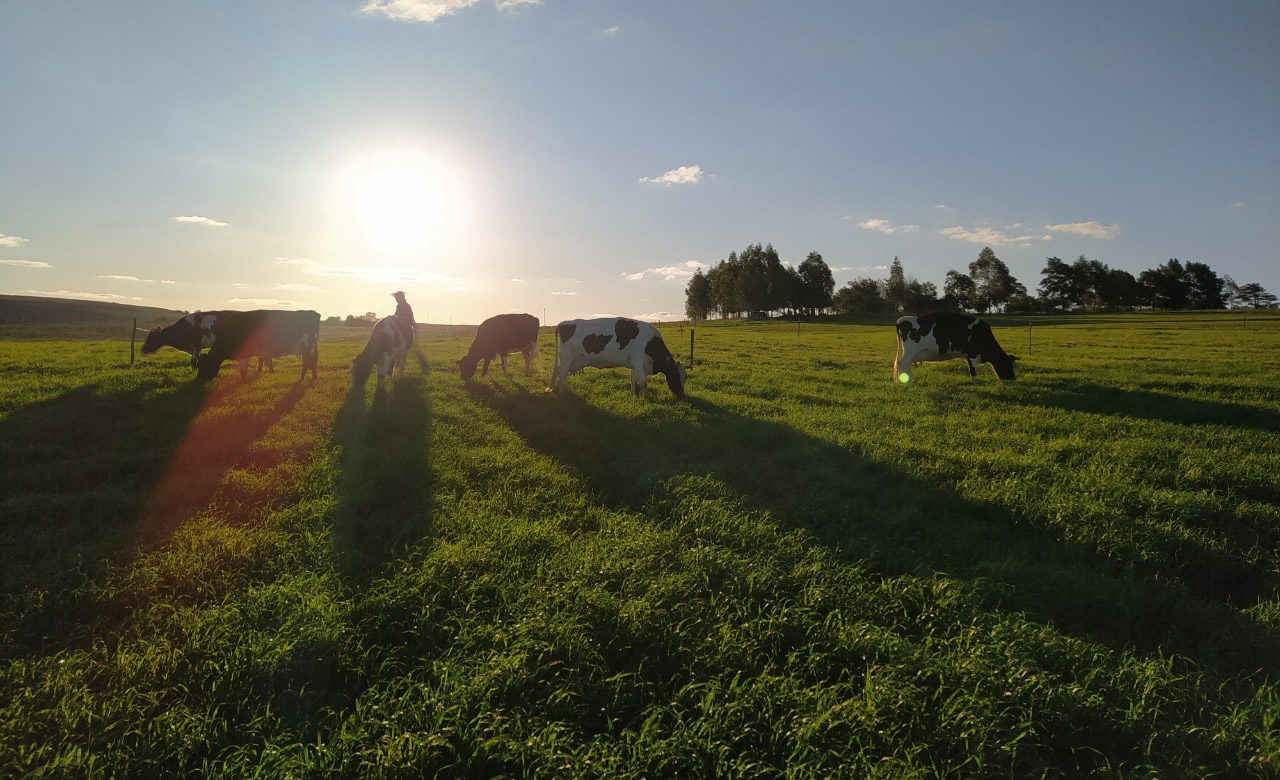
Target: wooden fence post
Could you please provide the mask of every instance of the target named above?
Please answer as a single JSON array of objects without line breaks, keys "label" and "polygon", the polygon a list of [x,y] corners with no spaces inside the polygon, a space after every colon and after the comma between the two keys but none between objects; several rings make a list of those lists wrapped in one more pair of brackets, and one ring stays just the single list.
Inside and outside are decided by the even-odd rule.
[{"label": "wooden fence post", "polygon": [[690,356],[689,367],[692,368],[694,364],[694,337],[695,329],[691,326],[690,333]]},{"label": "wooden fence post", "polygon": [[1033,317],[1029,316],[1028,321],[1028,354],[1031,354],[1032,350],[1032,318]]}]

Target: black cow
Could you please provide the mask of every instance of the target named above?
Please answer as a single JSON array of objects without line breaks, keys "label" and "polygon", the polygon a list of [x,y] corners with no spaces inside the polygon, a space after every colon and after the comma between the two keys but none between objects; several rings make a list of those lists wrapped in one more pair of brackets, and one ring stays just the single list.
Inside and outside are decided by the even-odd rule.
[{"label": "black cow", "polygon": [[976,364],[980,362],[989,363],[1001,380],[1015,380],[1015,358],[1005,353],[996,340],[989,325],[984,321],[972,315],[947,312],[938,312],[924,315],[902,317],[897,322],[897,354],[894,365],[894,381],[909,382],[912,364],[963,358],[967,361],[971,380],[976,382]]},{"label": "black cow", "polygon": [[313,379],[317,378],[319,314],[314,311],[255,310],[244,312],[222,312],[212,327],[212,344],[208,352],[200,357],[198,363],[198,377],[203,380],[213,379],[225,360],[240,361],[241,377],[246,375],[248,357],[267,359],[295,354],[302,356],[302,371],[299,382],[310,369]]},{"label": "black cow", "polygon": [[458,362],[461,372],[461,377],[465,382],[473,377],[478,363],[483,360],[481,375],[485,376],[491,360],[500,355],[503,373],[507,375],[507,357],[510,352],[520,352],[525,358],[525,375],[530,374],[532,360],[537,351],[538,319],[530,314],[507,313],[494,316],[483,321],[478,328],[476,336],[467,354]]}]

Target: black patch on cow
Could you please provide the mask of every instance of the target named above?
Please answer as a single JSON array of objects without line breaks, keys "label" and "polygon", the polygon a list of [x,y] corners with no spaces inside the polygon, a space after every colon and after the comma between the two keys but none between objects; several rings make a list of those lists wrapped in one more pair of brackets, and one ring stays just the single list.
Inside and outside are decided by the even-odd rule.
[{"label": "black patch on cow", "polygon": [[577,324],[567,322],[559,324],[558,329],[560,342],[563,343],[568,342],[573,336],[576,330]]},{"label": "black patch on cow", "polygon": [[624,318],[619,318],[615,325],[615,332],[619,349],[625,348],[627,344],[638,336],[640,330],[639,325],[636,321]]},{"label": "black patch on cow", "polygon": [[586,352],[592,354],[597,354],[601,352],[613,338],[613,335],[603,334],[589,334],[583,338],[583,347]]},{"label": "black patch on cow", "polygon": [[652,360],[655,373],[662,373],[666,378],[669,387],[676,396],[683,397],[684,390],[677,363],[659,334],[655,334],[646,345],[645,352]]}]

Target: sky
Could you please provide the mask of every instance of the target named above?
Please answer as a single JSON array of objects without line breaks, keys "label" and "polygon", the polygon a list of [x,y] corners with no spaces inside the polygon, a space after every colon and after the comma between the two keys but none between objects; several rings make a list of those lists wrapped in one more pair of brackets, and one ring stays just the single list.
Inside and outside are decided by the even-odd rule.
[{"label": "sky", "polygon": [[0,6],[0,293],[88,298],[180,309],[314,308],[326,316],[392,312],[391,290],[405,290],[419,321],[469,323],[506,311],[527,311],[547,321],[598,315],[680,319],[689,275],[752,243],[772,243],[792,266],[817,250],[842,284],[858,276],[882,277],[896,255],[910,276],[938,284],[989,246],[1032,291],[1048,256],[1097,259],[1136,274],[1176,256],[1280,293],[1280,4],[1271,2],[757,2],[753,0],[227,0],[216,3],[74,3],[57,1]]}]

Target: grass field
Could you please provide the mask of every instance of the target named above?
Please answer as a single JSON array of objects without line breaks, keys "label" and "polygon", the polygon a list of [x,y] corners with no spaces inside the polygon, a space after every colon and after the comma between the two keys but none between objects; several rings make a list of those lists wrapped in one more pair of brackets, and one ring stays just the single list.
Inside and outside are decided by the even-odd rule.
[{"label": "grass field", "polygon": [[[891,382],[892,327],[734,323],[700,326],[688,400],[680,403],[656,380],[649,399],[631,398],[625,371],[590,371],[570,378],[568,395],[543,395],[553,349],[544,333],[539,374],[461,383],[453,366],[469,339],[428,337],[402,380],[352,393],[346,369],[360,341],[324,341],[319,380],[296,383],[297,357],[243,383],[230,368],[209,388],[194,383],[185,357],[171,349],[131,366],[122,343],[0,341],[0,776],[419,777],[423,776],[740,777],[1076,776],[1277,777],[1280,764],[1280,317],[1221,315],[1074,317],[1039,321],[1028,353],[1025,320],[993,320],[1004,347],[1022,357],[1018,382],[1001,384],[985,366],[972,386],[962,362],[921,366],[908,386]],[[673,352],[687,351],[688,332],[663,328]]]}]

